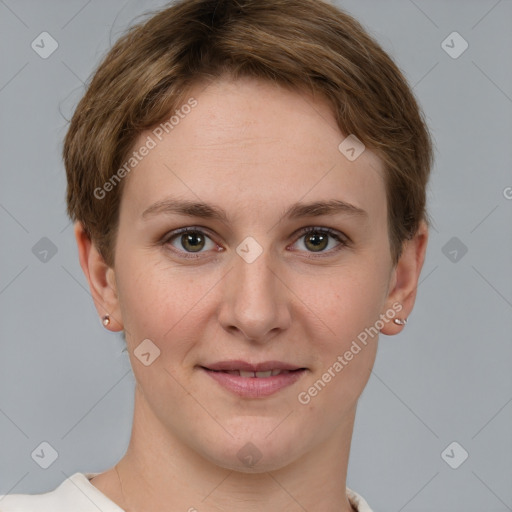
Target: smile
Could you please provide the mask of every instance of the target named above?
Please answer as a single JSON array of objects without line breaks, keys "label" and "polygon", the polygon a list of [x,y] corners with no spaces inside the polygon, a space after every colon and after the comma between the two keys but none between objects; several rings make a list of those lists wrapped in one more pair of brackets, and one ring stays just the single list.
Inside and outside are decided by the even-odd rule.
[{"label": "smile", "polygon": [[257,364],[251,364],[241,361],[225,361],[205,366],[201,366],[200,369],[219,384],[224,389],[238,396],[248,398],[263,398],[274,394],[292,385],[296,382],[306,373],[307,369],[303,367],[275,361],[270,361]]}]

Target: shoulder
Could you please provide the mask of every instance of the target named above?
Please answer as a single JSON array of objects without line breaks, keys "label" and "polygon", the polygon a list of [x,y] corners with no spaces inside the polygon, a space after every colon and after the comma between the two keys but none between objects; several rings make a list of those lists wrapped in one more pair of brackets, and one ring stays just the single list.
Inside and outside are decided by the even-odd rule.
[{"label": "shoulder", "polygon": [[[364,498],[351,489],[347,488],[346,490],[349,501],[352,506],[359,512],[373,512],[372,510]],[[1,512],[1,507],[0,511]]]},{"label": "shoulder", "polygon": [[[110,500],[90,483],[89,479],[97,473],[76,473],[68,478],[52,491],[40,494],[16,494],[0,495],[0,512],[96,512],[100,510],[104,512],[125,512]],[[367,502],[357,493],[347,488],[347,495],[351,504],[355,507],[358,512],[372,512]]]},{"label": "shoulder", "polygon": [[76,473],[68,478],[52,491],[40,494],[14,494],[0,495],[0,512],[97,512],[101,510],[105,512],[124,512],[90,483],[89,479],[97,473]]}]

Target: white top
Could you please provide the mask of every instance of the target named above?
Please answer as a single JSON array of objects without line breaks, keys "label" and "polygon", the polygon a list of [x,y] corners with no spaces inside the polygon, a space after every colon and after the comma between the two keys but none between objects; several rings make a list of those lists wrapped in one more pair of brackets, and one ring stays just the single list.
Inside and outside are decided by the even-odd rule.
[{"label": "white top", "polygon": [[[60,484],[55,490],[41,494],[16,494],[0,495],[0,512],[99,512],[125,512],[95,487],[89,480],[100,473],[81,473],[77,472]],[[366,501],[354,491],[347,489],[347,495],[351,504],[355,507],[358,512],[372,512]]]}]

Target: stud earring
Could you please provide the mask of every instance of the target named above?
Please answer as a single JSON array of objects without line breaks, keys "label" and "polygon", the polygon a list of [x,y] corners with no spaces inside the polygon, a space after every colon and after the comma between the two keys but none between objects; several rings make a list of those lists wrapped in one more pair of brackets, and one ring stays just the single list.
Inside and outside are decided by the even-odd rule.
[{"label": "stud earring", "polygon": [[394,320],[393,320],[395,324],[403,326],[407,324],[407,319],[404,319],[394,318]]},{"label": "stud earring", "polygon": [[110,323],[110,315],[107,314],[102,317],[102,322],[103,326],[107,327]]}]

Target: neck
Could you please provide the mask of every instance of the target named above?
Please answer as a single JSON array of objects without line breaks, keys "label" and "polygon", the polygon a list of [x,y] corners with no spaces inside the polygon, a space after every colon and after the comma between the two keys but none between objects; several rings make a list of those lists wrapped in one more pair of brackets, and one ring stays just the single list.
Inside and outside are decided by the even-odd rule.
[{"label": "neck", "polygon": [[222,468],[199,455],[170,434],[156,418],[136,386],[134,419],[130,444],[126,454],[116,466],[115,478],[119,489],[114,493],[117,503],[127,512],[165,511],[214,512],[235,509],[240,512],[254,512],[264,510],[279,510],[285,512],[302,512],[306,510],[321,510],[325,512],[353,512],[345,493],[346,475],[355,410],[349,419],[334,432],[329,441],[319,445],[313,450],[286,466],[263,472],[243,472]]}]

